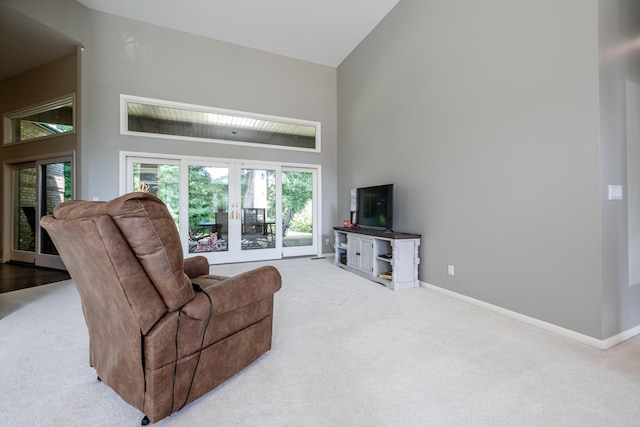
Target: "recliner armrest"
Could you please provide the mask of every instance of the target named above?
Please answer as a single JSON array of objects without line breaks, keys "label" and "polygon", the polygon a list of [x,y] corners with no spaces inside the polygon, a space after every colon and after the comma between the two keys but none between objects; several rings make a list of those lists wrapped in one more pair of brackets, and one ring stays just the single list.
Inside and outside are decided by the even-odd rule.
[{"label": "recliner armrest", "polygon": [[[239,274],[221,281],[214,276],[201,276],[192,279],[192,283],[198,284],[211,298],[213,302],[213,314],[217,315],[225,313],[255,302],[272,295],[281,288],[281,276],[277,269],[271,266],[263,266],[244,273]],[[182,309],[184,314],[193,318],[198,318],[202,316],[200,304],[187,303]],[[191,302],[195,303],[198,298]]]},{"label": "recliner armrest", "polygon": [[187,276],[192,279],[198,276],[201,276],[209,274],[209,265],[206,257],[202,256],[197,256],[193,257],[184,259],[184,271]]}]

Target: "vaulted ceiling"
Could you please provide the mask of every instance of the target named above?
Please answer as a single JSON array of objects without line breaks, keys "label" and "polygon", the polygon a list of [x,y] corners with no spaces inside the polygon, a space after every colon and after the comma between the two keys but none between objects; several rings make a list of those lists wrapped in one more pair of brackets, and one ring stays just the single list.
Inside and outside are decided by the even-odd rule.
[{"label": "vaulted ceiling", "polygon": [[[337,67],[349,54],[390,11],[400,0],[324,0],[320,1],[298,0],[182,0],[178,2],[174,0],[75,0],[88,8],[251,48],[328,66]],[[0,81],[7,78],[72,53],[80,43],[0,3]]]},{"label": "vaulted ceiling", "polygon": [[400,0],[183,0],[179,1],[171,0],[75,0],[89,8],[252,48],[329,66],[337,67],[344,59],[389,12]]}]

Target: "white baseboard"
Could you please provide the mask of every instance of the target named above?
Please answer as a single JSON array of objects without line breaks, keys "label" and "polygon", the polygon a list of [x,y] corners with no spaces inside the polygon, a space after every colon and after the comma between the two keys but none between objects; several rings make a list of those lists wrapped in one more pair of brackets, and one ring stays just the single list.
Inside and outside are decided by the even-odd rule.
[{"label": "white baseboard", "polygon": [[606,339],[599,339],[528,316],[479,300],[430,284],[424,282],[420,282],[422,287],[450,296],[457,299],[488,310],[541,329],[602,350],[606,350],[628,339],[640,334],[640,325],[613,336]]}]

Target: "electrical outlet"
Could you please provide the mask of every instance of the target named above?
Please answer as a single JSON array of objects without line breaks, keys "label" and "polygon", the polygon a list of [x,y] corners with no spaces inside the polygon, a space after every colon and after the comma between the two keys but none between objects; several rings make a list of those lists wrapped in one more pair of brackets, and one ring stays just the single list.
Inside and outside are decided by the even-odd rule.
[{"label": "electrical outlet", "polygon": [[328,237],[325,242],[327,244],[325,245],[330,245],[330,240]]},{"label": "electrical outlet", "polygon": [[448,275],[453,276],[455,276],[455,270],[454,265],[448,265]]}]

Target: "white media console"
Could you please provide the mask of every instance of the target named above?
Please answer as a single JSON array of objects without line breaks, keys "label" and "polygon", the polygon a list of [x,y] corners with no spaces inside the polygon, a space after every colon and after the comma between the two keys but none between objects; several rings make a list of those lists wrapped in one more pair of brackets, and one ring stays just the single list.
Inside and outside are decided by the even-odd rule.
[{"label": "white media console", "polygon": [[334,227],[334,235],[335,265],[384,285],[392,290],[419,287],[418,275],[420,235],[414,234],[378,231],[374,229]]}]

